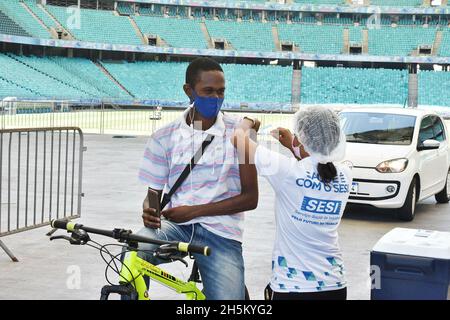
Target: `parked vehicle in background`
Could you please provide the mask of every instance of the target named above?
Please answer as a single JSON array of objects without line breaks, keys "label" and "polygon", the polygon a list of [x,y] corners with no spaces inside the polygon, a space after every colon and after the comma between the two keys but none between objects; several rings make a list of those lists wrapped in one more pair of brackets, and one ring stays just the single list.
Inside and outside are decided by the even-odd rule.
[{"label": "parked vehicle in background", "polygon": [[399,219],[406,221],[414,220],[416,203],[433,195],[438,203],[448,203],[450,198],[450,151],[448,130],[443,119],[436,112],[418,109],[384,108],[357,108],[343,110],[340,114],[342,127],[346,135],[347,145],[346,162],[353,167],[354,178],[349,203],[364,204],[380,208],[387,208],[396,209],[396,214]]}]

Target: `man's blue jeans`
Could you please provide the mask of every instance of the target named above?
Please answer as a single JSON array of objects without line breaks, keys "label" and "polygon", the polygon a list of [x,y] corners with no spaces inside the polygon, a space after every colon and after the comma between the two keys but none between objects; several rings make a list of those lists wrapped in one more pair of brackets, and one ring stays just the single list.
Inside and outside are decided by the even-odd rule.
[{"label": "man's blue jeans", "polygon": [[[201,275],[203,286],[203,292],[208,300],[244,300],[245,296],[244,271],[244,263],[242,253],[242,246],[240,242],[219,236],[203,228],[200,224],[184,225],[178,225],[163,219],[161,222],[161,229],[158,233],[156,229],[146,228],[141,229],[137,234],[141,236],[162,240],[187,242],[191,242],[203,246],[210,246],[212,255],[208,256],[194,254]],[[153,257],[151,253],[139,252],[139,256],[149,262],[155,265],[168,262],[163,260]],[[139,249],[153,251],[157,246],[151,244],[139,243]]]}]

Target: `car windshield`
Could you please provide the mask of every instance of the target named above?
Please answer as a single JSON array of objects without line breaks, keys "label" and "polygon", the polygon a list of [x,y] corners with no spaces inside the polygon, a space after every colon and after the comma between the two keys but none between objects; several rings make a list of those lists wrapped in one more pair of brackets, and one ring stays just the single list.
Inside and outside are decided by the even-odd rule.
[{"label": "car windshield", "polygon": [[358,143],[397,145],[411,145],[416,118],[416,116],[393,114],[367,112],[340,112],[341,125],[346,135],[347,142]]}]

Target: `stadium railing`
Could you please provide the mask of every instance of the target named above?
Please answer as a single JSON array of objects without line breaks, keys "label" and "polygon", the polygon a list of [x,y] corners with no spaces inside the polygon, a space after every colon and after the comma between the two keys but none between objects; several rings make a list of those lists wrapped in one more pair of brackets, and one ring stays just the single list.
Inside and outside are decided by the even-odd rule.
[{"label": "stadium railing", "polygon": [[[0,134],[0,238],[10,235],[48,225],[52,219],[73,219],[81,216],[82,183],[83,153],[85,151],[83,133],[78,127],[54,127],[52,128],[35,128],[1,129]],[[19,260],[0,239],[0,246],[14,262]]]}]

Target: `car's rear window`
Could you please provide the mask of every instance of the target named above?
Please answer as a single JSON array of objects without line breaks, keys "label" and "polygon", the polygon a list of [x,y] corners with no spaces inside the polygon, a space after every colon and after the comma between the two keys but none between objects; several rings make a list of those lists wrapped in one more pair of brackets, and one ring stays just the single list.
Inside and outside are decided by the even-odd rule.
[{"label": "car's rear window", "polygon": [[341,124],[346,136],[347,142],[358,143],[380,144],[397,145],[410,145],[412,141],[416,119],[416,116],[368,112],[340,112]]}]

